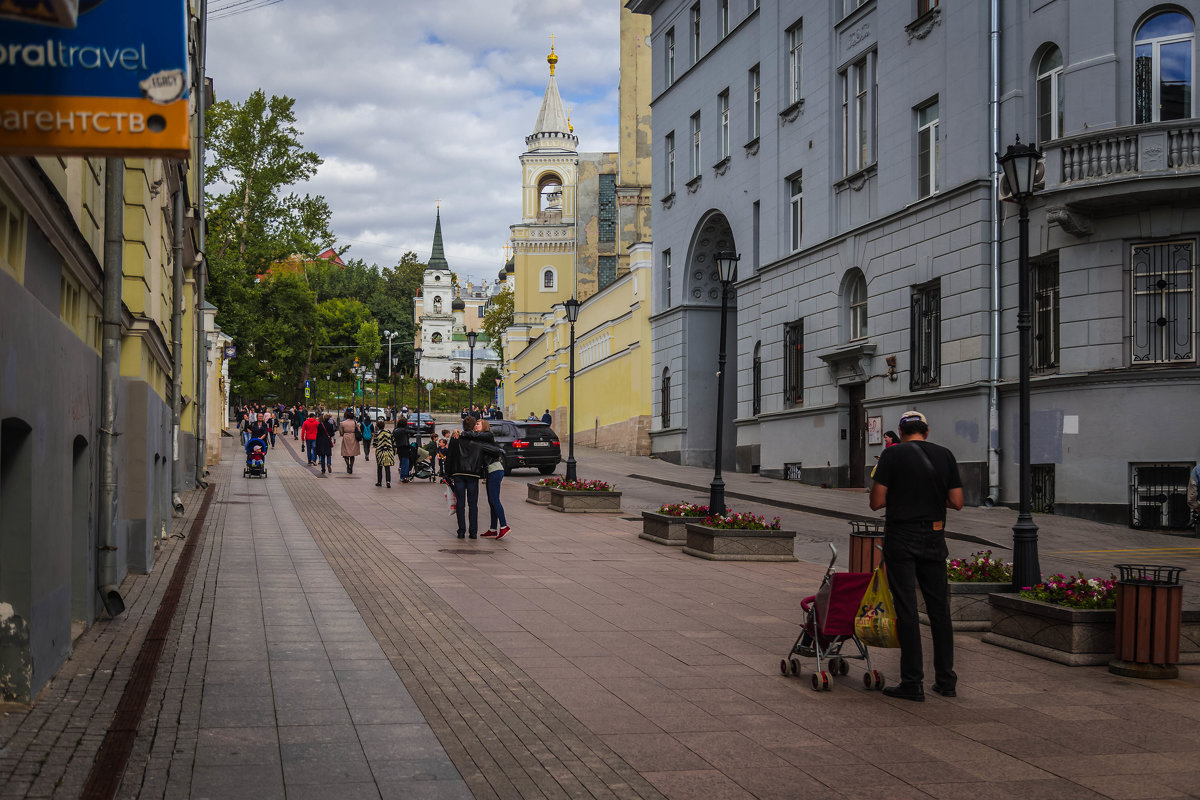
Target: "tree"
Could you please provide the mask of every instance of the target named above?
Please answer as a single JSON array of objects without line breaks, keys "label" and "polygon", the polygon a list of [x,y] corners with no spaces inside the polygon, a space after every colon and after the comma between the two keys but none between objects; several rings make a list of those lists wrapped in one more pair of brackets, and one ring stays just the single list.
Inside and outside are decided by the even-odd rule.
[{"label": "tree", "polygon": [[322,349],[323,356],[313,358],[314,364],[320,364],[327,372],[341,370],[348,373],[352,365],[358,345],[357,337],[362,326],[370,320],[370,313],[366,306],[356,299],[331,298],[317,305],[317,343]]},{"label": "tree", "polygon": [[380,338],[380,329],[377,321],[372,319],[361,323],[354,337],[356,346],[355,353],[361,364],[373,366],[380,356],[382,349]]},{"label": "tree", "polygon": [[497,368],[489,365],[482,370],[476,379],[475,392],[477,396],[481,395],[488,400],[484,402],[490,402],[493,397],[499,381],[502,377]]},{"label": "tree", "polygon": [[506,285],[502,290],[489,300],[480,328],[488,337],[491,348],[497,353],[500,363],[504,363],[505,357],[503,349],[503,336],[507,329],[512,326],[514,318],[514,299],[511,287]]}]

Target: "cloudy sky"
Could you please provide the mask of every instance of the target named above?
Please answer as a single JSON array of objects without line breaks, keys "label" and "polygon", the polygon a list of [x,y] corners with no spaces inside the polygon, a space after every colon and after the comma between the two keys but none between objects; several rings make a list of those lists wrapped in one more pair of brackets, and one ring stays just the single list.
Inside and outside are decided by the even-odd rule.
[{"label": "cloudy sky", "polygon": [[208,67],[218,98],[240,102],[254,89],[294,98],[304,145],[325,159],[317,177],[298,191],[325,195],[333,211],[333,229],[350,256],[383,266],[393,264],[408,249],[427,259],[431,243],[436,204],[440,199],[447,258],[460,276],[494,280],[503,263],[502,249],[512,223],[520,221],[520,153],[535,121],[548,78],[547,55],[553,33],[560,58],[557,77],[583,151],[615,151],[620,0],[209,0],[210,32]]}]

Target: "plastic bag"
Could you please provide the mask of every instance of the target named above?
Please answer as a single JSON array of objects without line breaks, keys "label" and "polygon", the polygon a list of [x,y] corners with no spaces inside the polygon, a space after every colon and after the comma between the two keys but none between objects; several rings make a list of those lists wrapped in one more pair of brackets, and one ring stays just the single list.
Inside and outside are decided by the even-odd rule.
[{"label": "plastic bag", "polygon": [[447,502],[449,513],[453,514],[456,510],[456,496],[452,488],[448,484],[444,491],[444,498]]},{"label": "plastic bag", "polygon": [[871,647],[896,648],[900,647],[896,630],[896,614],[886,575],[886,565],[881,565],[875,569],[870,583],[863,597],[854,621],[855,634],[862,643]]}]

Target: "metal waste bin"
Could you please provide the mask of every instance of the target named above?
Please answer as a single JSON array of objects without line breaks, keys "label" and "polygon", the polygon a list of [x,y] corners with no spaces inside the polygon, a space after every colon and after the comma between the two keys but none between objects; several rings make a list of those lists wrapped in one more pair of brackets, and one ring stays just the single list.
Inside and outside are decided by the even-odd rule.
[{"label": "metal waste bin", "polygon": [[851,527],[848,571],[871,573],[883,562],[883,554],[881,549],[883,542],[883,520],[860,521],[856,520],[850,522]]},{"label": "metal waste bin", "polygon": [[1182,610],[1182,587],[1178,579],[1183,568],[1161,565],[1117,564],[1120,574],[1117,584],[1115,643],[1116,657],[1109,665],[1109,671],[1121,676],[1151,679],[1170,679],[1178,677],[1178,667]]}]

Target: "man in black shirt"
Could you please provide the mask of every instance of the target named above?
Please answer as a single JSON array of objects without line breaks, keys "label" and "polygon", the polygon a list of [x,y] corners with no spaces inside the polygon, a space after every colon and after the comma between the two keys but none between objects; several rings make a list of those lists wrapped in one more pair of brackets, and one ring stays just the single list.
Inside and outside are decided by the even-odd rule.
[{"label": "man in black shirt", "polygon": [[925,416],[914,410],[901,415],[898,426],[902,443],[883,450],[876,468],[869,503],[873,510],[885,508],[884,559],[897,616],[897,630],[901,651],[901,679],[898,685],[883,689],[886,696],[916,701],[924,701],[922,648],[916,603],[916,588],[919,584],[929,617],[934,650],[935,681],[931,690],[945,697],[955,697],[957,676],[953,668],[953,635],[948,600],[946,561],[948,553],[944,534],[946,508],[960,510],[963,505],[962,483],[954,456],[948,449],[926,441],[929,429]]}]

